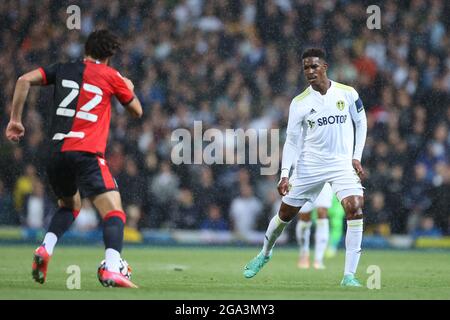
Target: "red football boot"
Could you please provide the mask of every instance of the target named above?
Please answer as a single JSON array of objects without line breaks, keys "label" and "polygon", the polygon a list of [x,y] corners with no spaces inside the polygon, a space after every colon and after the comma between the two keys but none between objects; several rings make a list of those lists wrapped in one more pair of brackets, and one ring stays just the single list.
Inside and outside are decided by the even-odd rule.
[{"label": "red football boot", "polygon": [[51,256],[48,253],[44,246],[40,246],[35,250],[32,266],[32,276],[35,281],[42,284],[45,283],[48,264]]},{"label": "red football boot", "polygon": [[98,271],[98,278],[101,284],[106,287],[113,287],[134,288],[139,288],[135,284],[131,282],[128,278],[121,274],[122,273],[111,272],[103,268],[99,268]]}]

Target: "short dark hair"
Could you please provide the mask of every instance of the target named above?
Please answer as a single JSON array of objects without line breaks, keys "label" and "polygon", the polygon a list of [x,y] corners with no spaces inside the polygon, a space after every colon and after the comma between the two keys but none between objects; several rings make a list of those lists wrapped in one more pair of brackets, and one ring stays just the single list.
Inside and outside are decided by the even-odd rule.
[{"label": "short dark hair", "polygon": [[317,58],[324,60],[322,61],[326,61],[326,55],[324,50],[320,48],[309,48],[305,50],[302,55],[302,60],[309,57],[319,57]]},{"label": "short dark hair", "polygon": [[120,44],[116,35],[104,29],[94,31],[90,34],[85,44],[85,55],[88,55],[95,59],[103,60],[110,57],[114,55],[116,51],[120,48]]}]

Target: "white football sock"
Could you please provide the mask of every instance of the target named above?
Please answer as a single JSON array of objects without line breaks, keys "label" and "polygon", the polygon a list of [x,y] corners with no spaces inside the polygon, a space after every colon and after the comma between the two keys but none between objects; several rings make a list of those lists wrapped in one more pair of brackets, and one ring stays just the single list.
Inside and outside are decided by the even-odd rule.
[{"label": "white football sock", "polygon": [[42,243],[49,255],[53,255],[53,251],[58,239],[56,235],[55,234],[51,232],[47,232]]},{"label": "white football sock", "polygon": [[120,261],[121,257],[119,252],[118,251],[111,248],[109,248],[105,250],[105,260],[106,268],[108,271],[115,272],[120,272]]},{"label": "white football sock", "polygon": [[315,240],[315,261],[321,264],[323,263],[323,258],[328,244],[329,234],[329,221],[326,217],[325,219],[317,219],[316,223]]},{"label": "white football sock", "polygon": [[357,220],[347,220],[347,229],[345,241],[346,248],[345,267],[344,271],[344,275],[355,275],[361,253],[361,247],[363,231],[363,219],[359,219]]},{"label": "white football sock", "polygon": [[299,252],[300,256],[307,255],[309,255],[310,238],[311,228],[311,221],[306,222],[306,221],[299,220],[297,223],[296,228],[296,237],[300,250]]},{"label": "white football sock", "polygon": [[275,242],[289,222],[282,221],[279,217],[277,213],[271,220],[268,226],[267,230],[265,234],[264,243],[263,247],[262,252],[265,256],[269,256],[272,249],[275,243]]}]

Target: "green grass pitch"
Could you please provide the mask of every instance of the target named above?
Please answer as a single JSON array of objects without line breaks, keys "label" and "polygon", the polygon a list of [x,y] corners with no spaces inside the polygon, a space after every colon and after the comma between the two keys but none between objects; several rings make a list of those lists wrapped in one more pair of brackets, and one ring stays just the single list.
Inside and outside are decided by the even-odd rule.
[{"label": "green grass pitch", "polygon": [[[97,266],[103,258],[103,250],[101,246],[85,247],[59,246],[55,250],[55,254],[50,264],[46,283],[42,285],[35,283],[31,278],[31,263],[34,247],[26,246],[4,246],[0,248],[0,299],[111,299],[196,300],[211,299],[215,300],[256,299],[266,300],[341,299],[450,299],[450,256],[448,251],[433,252],[417,251],[383,251],[367,250],[363,251],[358,270],[358,277],[364,285],[371,274],[366,272],[370,265],[379,266],[381,273],[381,288],[371,290],[366,287],[360,288],[342,288],[338,285],[342,277],[344,254],[343,250],[334,258],[326,260],[327,269],[319,271],[313,270],[300,270],[296,269],[297,253],[296,248],[276,248],[272,259],[254,279],[245,279],[242,274],[243,266],[258,252],[259,248],[203,247],[125,247],[123,255],[133,269],[133,280],[141,287],[135,290],[129,289],[103,288],[96,278]],[[66,269],[71,265],[79,265],[81,272],[81,290],[69,290],[65,284],[69,276]]]}]

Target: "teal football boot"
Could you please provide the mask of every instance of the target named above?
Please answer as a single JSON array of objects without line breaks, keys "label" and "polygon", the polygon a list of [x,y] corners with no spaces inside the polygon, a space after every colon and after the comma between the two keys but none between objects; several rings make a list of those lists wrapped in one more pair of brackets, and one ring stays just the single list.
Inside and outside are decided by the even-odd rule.
[{"label": "teal football boot", "polygon": [[359,282],[355,277],[354,275],[350,274],[348,275],[344,275],[344,277],[340,284],[343,287],[362,287],[362,286]]},{"label": "teal football boot", "polygon": [[244,269],[244,273],[243,273],[245,278],[251,278],[255,276],[262,268],[271,258],[272,257],[272,253],[271,252],[269,256],[264,256],[262,252],[261,252],[247,264]]}]

